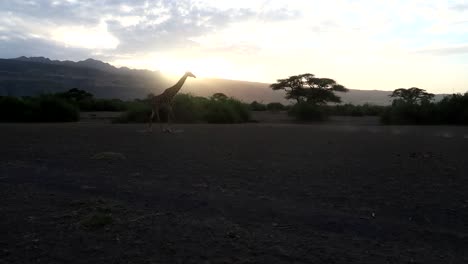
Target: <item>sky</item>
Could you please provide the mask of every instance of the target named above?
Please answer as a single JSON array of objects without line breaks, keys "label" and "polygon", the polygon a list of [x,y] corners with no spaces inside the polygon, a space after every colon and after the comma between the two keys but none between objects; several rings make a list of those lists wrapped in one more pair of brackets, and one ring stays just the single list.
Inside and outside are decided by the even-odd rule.
[{"label": "sky", "polygon": [[181,74],[188,70],[202,78],[209,77],[272,83],[281,78],[304,73],[311,73],[319,77],[331,78],[351,89],[393,90],[399,88],[418,87],[436,93],[468,92],[468,0],[286,0],[120,0],[103,0],[99,1],[81,0],[9,0],[0,2],[0,58],[13,58],[21,56],[40,56],[62,60],[83,60],[89,58],[99,59],[117,66],[155,70],[170,74]]}]

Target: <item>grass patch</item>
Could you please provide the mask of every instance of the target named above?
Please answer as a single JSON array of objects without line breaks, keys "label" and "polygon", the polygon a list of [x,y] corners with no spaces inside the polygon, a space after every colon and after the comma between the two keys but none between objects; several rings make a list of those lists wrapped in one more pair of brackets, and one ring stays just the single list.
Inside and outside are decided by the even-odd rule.
[{"label": "grass patch", "polygon": [[111,214],[99,212],[95,212],[88,215],[82,220],[81,219],[80,224],[84,229],[91,230],[95,230],[103,228],[113,223],[114,221],[111,215]]}]

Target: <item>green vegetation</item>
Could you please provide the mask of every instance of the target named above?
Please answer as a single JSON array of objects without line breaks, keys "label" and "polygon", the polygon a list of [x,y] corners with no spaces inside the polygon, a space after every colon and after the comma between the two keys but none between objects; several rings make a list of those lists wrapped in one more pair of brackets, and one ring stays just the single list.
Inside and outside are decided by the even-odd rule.
[{"label": "green vegetation", "polygon": [[350,116],[379,116],[386,110],[386,106],[382,106],[374,105],[366,103],[366,104],[361,105],[345,104],[341,105],[326,106],[327,112],[329,115]]},{"label": "green vegetation", "polygon": [[256,101],[253,101],[249,106],[251,111],[266,111],[266,110],[274,112],[281,111],[285,111],[289,109],[289,106],[286,106],[281,103],[277,102],[274,102],[266,104],[260,103]]},{"label": "green vegetation", "polygon": [[258,101],[254,101],[249,105],[250,109],[250,110],[255,111],[265,111],[267,110],[267,106],[265,104],[257,102]]},{"label": "green vegetation", "polygon": [[[272,85],[272,89],[287,89],[287,98],[298,100],[294,106],[286,106],[278,102],[263,104],[256,101],[247,104],[221,93],[216,93],[208,98],[195,96],[188,94],[179,94],[174,97],[173,104],[173,110],[175,117],[175,122],[186,123],[239,123],[251,121],[251,111],[288,111],[288,114],[303,122],[318,121],[326,121],[330,115],[357,116],[380,116],[382,124],[413,124],[417,125],[438,124],[468,125],[468,93],[448,95],[438,102],[433,102],[434,95],[422,89],[414,87],[407,89],[401,88],[396,90],[390,95],[393,99],[392,106],[380,106],[368,104],[359,105],[345,104],[326,104],[339,102],[340,98],[332,92],[337,91],[343,91],[348,90],[341,85],[336,84],[335,80],[324,78],[316,78],[310,74],[289,77]],[[93,95],[85,91],[74,88],[66,92],[32,97],[20,97],[0,96],[0,122],[71,122],[79,120],[79,111],[125,111],[122,115],[113,122],[119,123],[147,123],[151,112],[149,95],[146,99],[138,99],[126,102],[118,99],[95,99]],[[162,122],[167,122],[167,112],[161,108],[160,116]]]},{"label": "green vegetation", "polygon": [[[197,123],[201,122],[216,123],[237,123],[248,122],[250,119],[250,110],[249,106],[236,99],[228,97],[220,93],[218,93],[209,98],[197,97],[187,94],[179,94],[174,97],[173,106],[173,111],[176,118],[175,122],[190,123]],[[150,105],[147,99],[133,102],[128,104],[128,110],[121,116],[114,121],[118,123],[136,123],[147,122],[151,112]],[[167,122],[167,113],[163,108],[160,112],[161,122]]]},{"label": "green vegetation", "polygon": [[288,112],[289,115],[294,117],[299,121],[324,121],[328,119],[328,115],[324,106],[322,106],[305,102],[301,102],[292,106],[290,110]]},{"label": "green vegetation", "polygon": [[236,99],[232,98],[221,98],[213,96],[205,102],[205,111],[202,116],[203,116],[205,121],[209,123],[237,123],[248,122],[250,119],[250,110],[249,106]]},{"label": "green vegetation", "polygon": [[119,99],[96,99],[92,94],[85,91],[77,89],[76,87],[65,92],[55,94],[55,96],[61,98],[74,105],[82,111],[125,111],[127,108],[127,104],[123,101]]},{"label": "green vegetation", "polygon": [[34,97],[0,97],[0,122],[71,122],[79,120],[79,111],[123,111],[127,109],[129,105],[121,100],[117,99],[95,99],[93,95],[83,90],[74,88],[66,92],[53,94],[46,94]]},{"label": "green vegetation", "polygon": [[455,94],[447,96],[437,103],[437,115],[440,122],[445,124],[464,125],[468,125],[468,93],[462,94]]},{"label": "green vegetation", "polygon": [[287,107],[284,105],[278,102],[271,102],[273,103],[268,103],[266,106],[267,110],[275,112],[279,111],[283,111],[287,110]]},{"label": "green vegetation", "polygon": [[80,223],[82,227],[86,229],[91,231],[99,229],[109,225],[113,223],[113,219],[111,215],[107,213],[95,212],[94,212],[85,217]]},{"label": "green vegetation", "polygon": [[0,97],[0,122],[71,122],[79,120],[79,110],[72,104],[58,97],[50,95],[44,95],[37,97],[25,97],[21,98],[11,97]]},{"label": "green vegetation", "polygon": [[83,200],[73,201],[71,204],[74,214],[78,216],[77,223],[81,227],[86,230],[91,231],[95,231],[109,226],[114,223],[116,219],[112,216],[122,211],[122,206],[114,201],[99,199],[90,199],[88,200]]},{"label": "green vegetation", "polygon": [[[391,96],[395,98],[393,101],[392,106],[387,108],[381,116],[381,121],[385,124],[411,124],[420,125],[441,124],[464,125],[468,125],[468,93],[463,94],[455,94],[444,97],[441,101],[436,103],[432,102],[433,95],[425,92],[424,90],[417,88],[412,88],[408,89],[397,89]],[[404,96],[405,93],[414,95],[412,97]]]}]

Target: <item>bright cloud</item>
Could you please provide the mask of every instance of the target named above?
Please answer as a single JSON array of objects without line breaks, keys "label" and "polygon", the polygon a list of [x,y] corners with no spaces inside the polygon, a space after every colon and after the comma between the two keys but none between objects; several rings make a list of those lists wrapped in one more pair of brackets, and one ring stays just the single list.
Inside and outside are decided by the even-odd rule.
[{"label": "bright cloud", "polygon": [[105,24],[101,23],[101,24],[95,27],[71,26],[59,27],[55,29],[51,32],[51,38],[56,41],[61,42],[68,46],[84,48],[91,49],[114,49],[119,45],[119,40],[109,33]]}]

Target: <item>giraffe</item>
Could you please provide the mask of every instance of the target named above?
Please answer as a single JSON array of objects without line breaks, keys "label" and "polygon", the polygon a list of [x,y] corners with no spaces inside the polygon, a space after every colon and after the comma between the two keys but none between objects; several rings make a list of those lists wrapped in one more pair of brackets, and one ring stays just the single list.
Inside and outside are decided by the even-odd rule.
[{"label": "giraffe", "polygon": [[186,72],[178,82],[173,86],[164,90],[164,92],[159,95],[151,97],[150,100],[151,110],[151,114],[149,118],[148,131],[152,131],[152,122],[155,114],[159,123],[160,123],[160,119],[159,110],[164,107],[167,111],[167,115],[168,127],[167,129],[163,129],[162,124],[160,125],[163,132],[168,132],[173,133],[169,126],[170,122],[170,117],[174,119],[174,114],[172,110],[172,106],[171,104],[174,97],[179,91],[185,82],[187,77],[191,77],[196,78],[196,76],[190,72]]}]

